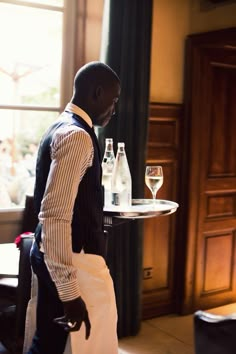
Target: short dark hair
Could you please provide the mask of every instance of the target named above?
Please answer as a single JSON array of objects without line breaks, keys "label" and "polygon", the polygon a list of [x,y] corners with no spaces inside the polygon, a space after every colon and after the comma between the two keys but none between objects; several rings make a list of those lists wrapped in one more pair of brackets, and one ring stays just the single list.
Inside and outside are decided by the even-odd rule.
[{"label": "short dark hair", "polygon": [[74,94],[76,91],[80,91],[80,95],[85,89],[86,92],[86,88],[97,85],[105,86],[109,85],[114,82],[116,82],[120,84],[120,80],[118,76],[114,70],[111,67],[104,63],[99,61],[94,61],[86,64],[79,69],[75,76],[74,81]]}]

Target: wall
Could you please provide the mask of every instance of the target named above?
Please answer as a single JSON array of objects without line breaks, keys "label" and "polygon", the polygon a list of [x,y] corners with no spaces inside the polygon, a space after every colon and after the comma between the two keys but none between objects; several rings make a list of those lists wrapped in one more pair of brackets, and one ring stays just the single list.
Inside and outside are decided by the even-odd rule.
[{"label": "wall", "polygon": [[236,3],[233,3],[215,6],[206,7],[200,6],[203,0],[153,0],[153,20],[152,41],[151,64],[150,101],[164,103],[183,103],[183,79],[184,57],[184,45],[185,39],[188,34],[208,31],[224,28],[236,26]]},{"label": "wall", "polygon": [[234,3],[224,4],[216,6],[200,6],[200,0],[191,0],[192,4],[191,3],[190,22],[190,33],[196,33],[203,32],[220,29],[232,27],[236,26],[236,4],[234,0]]},{"label": "wall", "polygon": [[96,0],[96,6],[94,6],[94,0],[88,0],[87,3],[87,15],[88,13],[87,21],[85,37],[85,56],[86,62],[95,60],[99,60],[100,54],[101,37],[102,25],[103,10],[104,0]]},{"label": "wall", "polygon": [[189,19],[190,9],[189,0],[153,0],[153,20],[152,41],[151,64],[150,101],[164,103],[164,102],[175,103],[181,103],[183,99],[182,95],[183,71],[184,40],[189,30]]}]

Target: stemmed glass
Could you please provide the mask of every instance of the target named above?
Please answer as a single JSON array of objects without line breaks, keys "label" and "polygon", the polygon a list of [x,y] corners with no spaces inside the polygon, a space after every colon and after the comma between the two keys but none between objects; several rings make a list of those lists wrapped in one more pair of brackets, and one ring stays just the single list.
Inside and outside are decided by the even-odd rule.
[{"label": "stemmed glass", "polygon": [[146,166],[145,177],[145,182],[147,186],[150,190],[152,194],[153,202],[155,205],[156,196],[157,192],[161,187],[163,183],[163,171],[162,166]]}]

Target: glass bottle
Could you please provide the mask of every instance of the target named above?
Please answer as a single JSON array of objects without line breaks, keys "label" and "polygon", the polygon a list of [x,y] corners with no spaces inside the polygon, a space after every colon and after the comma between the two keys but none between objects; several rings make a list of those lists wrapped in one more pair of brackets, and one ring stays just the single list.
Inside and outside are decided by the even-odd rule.
[{"label": "glass bottle", "polygon": [[111,205],[111,181],[113,169],[114,168],[115,158],[113,147],[113,139],[111,138],[106,138],[105,143],[105,150],[102,162],[102,184],[104,187],[104,205],[107,206]]},{"label": "glass bottle", "polygon": [[112,178],[111,188],[112,194],[112,204],[116,206],[131,206],[132,194],[132,181],[130,171],[126,154],[125,149],[125,143],[119,141],[118,148],[113,171]]}]

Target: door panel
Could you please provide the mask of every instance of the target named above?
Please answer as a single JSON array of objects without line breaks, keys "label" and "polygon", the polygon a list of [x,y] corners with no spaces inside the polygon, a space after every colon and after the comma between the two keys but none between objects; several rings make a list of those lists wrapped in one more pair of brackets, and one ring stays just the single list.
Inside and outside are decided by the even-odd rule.
[{"label": "door panel", "polygon": [[189,157],[188,174],[189,178],[187,204],[188,212],[185,207],[187,218],[187,230],[186,239],[188,244],[186,269],[185,296],[183,307],[183,312],[190,312],[199,308],[204,309],[222,305],[236,300],[236,250],[235,246],[236,228],[236,102],[236,29],[231,29],[190,36],[188,40],[187,53],[187,65],[186,92],[185,101],[187,105],[186,124],[189,128],[190,134],[189,146],[190,150]]},{"label": "door panel", "polygon": [[[143,285],[143,319],[145,319],[167,313],[175,312],[176,303],[175,298],[176,292],[174,287],[175,271],[175,259],[176,223],[177,212],[169,216],[147,219],[144,222],[144,230],[143,265],[144,270]],[[155,104],[151,104],[150,109],[148,147],[146,164],[159,164],[163,166],[164,182],[161,188],[157,193],[157,198],[177,201],[178,170],[179,162],[179,134],[182,115],[182,107],[179,105]],[[145,193],[145,198],[151,198],[151,193],[146,186]]]}]

